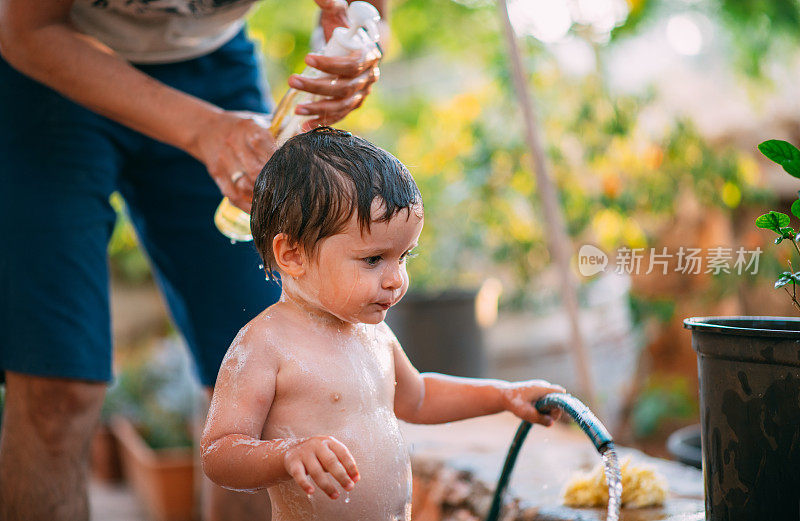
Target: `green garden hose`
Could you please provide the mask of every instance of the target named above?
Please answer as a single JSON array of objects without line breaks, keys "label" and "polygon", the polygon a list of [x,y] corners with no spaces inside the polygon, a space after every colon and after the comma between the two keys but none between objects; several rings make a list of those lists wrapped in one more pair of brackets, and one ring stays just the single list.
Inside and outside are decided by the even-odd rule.
[{"label": "green garden hose", "polygon": [[[581,428],[591,440],[598,452],[602,454],[613,447],[613,439],[605,427],[586,405],[572,395],[565,393],[551,393],[538,400],[535,405],[540,412],[545,413],[555,408],[559,408],[565,411]],[[507,488],[511,473],[522,445],[532,425],[528,421],[523,421],[517,430],[507,455],[486,521],[497,521],[499,518],[503,497]]]}]

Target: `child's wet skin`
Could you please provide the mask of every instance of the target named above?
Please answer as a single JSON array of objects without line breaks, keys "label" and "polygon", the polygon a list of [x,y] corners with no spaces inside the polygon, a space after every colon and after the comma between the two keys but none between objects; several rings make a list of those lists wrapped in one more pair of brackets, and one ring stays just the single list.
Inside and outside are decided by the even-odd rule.
[{"label": "child's wet skin", "polygon": [[[226,431],[250,435],[246,438],[229,442],[228,449],[258,450],[261,444],[267,458],[281,458],[268,448],[291,450],[293,441],[322,435],[332,437],[346,447],[357,467],[357,474],[338,483],[329,473],[317,483],[311,470],[308,482],[313,488],[311,495],[287,475],[269,488],[274,520],[326,519],[403,520],[410,519],[411,477],[409,459],[394,411],[395,377],[394,357],[396,339],[382,321],[389,306],[399,301],[409,285],[404,263],[406,253],[415,245],[422,227],[422,210],[401,212],[388,222],[372,222],[370,233],[362,234],[354,218],[344,232],[321,241],[316,258],[300,273],[284,277],[284,297],[245,327],[226,356],[217,383],[204,439],[213,437],[214,426],[229,421]],[[259,418],[245,412],[258,407],[252,402],[255,393],[257,402],[271,398],[261,430],[254,432]],[[253,467],[252,480],[240,475],[240,482],[258,482],[259,469]],[[252,393],[253,387],[271,383],[272,391]],[[210,442],[204,446],[206,454],[220,447]],[[258,375],[271,375],[264,383],[258,383]]]},{"label": "child's wet skin", "polygon": [[[227,353],[216,384],[202,441],[204,470],[212,480],[231,489],[248,490],[269,487],[274,521],[325,520],[410,521],[411,473],[408,453],[399,429],[398,418],[415,423],[441,423],[508,410],[529,421],[548,424],[552,419],[538,414],[530,402],[546,393],[564,389],[538,380],[515,384],[493,380],[466,379],[433,374],[420,375],[413,367],[389,328],[383,322],[387,309],[402,298],[409,285],[404,261],[419,239],[423,221],[421,206],[400,210],[387,222],[373,220],[369,231],[361,231],[354,215],[342,232],[323,239],[310,257],[279,234],[273,241],[274,257],[283,278],[283,298],[243,327]],[[382,215],[380,200],[372,204],[372,216]]]},{"label": "child's wet skin", "polygon": [[[403,297],[408,287],[408,277],[405,267],[406,256],[416,245],[423,223],[423,214],[420,205],[409,209],[400,210],[389,222],[373,220],[369,231],[361,230],[354,215],[344,231],[321,241],[314,256],[307,264],[301,277],[290,276],[284,283],[283,298],[308,311],[312,316],[324,321],[337,319],[343,324],[369,323],[376,324],[383,320],[388,309]],[[372,204],[372,215],[377,217],[384,213],[382,202],[377,198]]]},{"label": "child's wet skin", "polygon": [[[276,404],[270,412],[263,438],[283,437],[287,434],[284,425],[291,425],[292,436],[309,436],[323,432],[335,438],[348,448],[357,465],[360,478],[349,493],[349,503],[343,501],[344,487],[336,486],[337,499],[331,502],[316,485],[310,501],[294,482],[288,481],[270,489],[275,519],[308,519],[312,513],[318,519],[390,519],[400,514],[406,520],[404,513],[410,503],[410,469],[407,454],[393,410],[394,386],[394,369],[390,345],[377,345],[364,331],[356,330],[354,335],[339,333],[341,351],[320,350],[319,346],[332,338],[323,332],[315,332],[296,345],[292,357],[287,359],[278,377],[277,388],[286,390],[276,396]],[[305,372],[310,371],[314,376],[310,381]],[[365,324],[365,328],[380,327]]]}]

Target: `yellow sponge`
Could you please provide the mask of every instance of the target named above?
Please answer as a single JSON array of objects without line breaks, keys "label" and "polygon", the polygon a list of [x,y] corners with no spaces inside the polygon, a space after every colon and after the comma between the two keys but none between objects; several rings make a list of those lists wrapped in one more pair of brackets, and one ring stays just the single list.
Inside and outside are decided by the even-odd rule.
[{"label": "yellow sponge", "polygon": [[[632,508],[638,508],[662,505],[666,498],[668,487],[665,479],[652,468],[644,466],[636,466],[631,464],[630,458],[626,458],[621,465],[622,485],[622,491],[621,502],[623,507]],[[566,506],[577,507],[605,507],[608,502],[608,490],[602,463],[589,472],[578,472],[574,474],[565,486],[563,493],[563,501]]]}]

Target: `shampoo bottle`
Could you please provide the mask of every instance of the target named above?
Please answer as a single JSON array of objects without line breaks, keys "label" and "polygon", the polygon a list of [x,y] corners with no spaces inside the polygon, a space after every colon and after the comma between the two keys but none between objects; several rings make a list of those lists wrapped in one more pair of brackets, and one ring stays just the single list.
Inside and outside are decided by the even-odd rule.
[{"label": "shampoo bottle", "polygon": [[[354,1],[347,7],[347,16],[349,27],[337,27],[321,53],[326,56],[345,56],[356,50],[369,50],[376,46],[379,36],[378,24],[380,16],[376,8],[367,2]],[[303,123],[314,117],[295,114],[297,105],[311,102],[321,98],[321,96],[290,88],[281,99],[272,117],[270,131],[275,138],[278,146],[282,145],[288,139],[301,132]],[[253,239],[250,230],[250,215],[235,206],[225,196],[215,212],[214,221],[219,230],[232,241],[249,241]],[[301,76],[312,78],[323,78],[326,74],[307,65]]]}]

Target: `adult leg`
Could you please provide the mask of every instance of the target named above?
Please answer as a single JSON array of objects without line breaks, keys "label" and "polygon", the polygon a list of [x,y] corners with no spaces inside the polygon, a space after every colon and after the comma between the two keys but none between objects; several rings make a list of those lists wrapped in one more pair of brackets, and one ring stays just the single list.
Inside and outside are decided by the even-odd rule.
[{"label": "adult leg", "polygon": [[[240,328],[261,311],[276,301],[280,292],[274,282],[267,282],[259,267],[260,260],[250,244],[232,244],[213,226],[213,212],[221,197],[214,187],[210,197],[199,205],[197,200],[191,201],[206,181],[212,182],[203,169],[198,168],[191,192],[180,197],[171,197],[163,185],[151,195],[162,198],[161,205],[149,206],[138,198],[143,194],[135,190],[123,190],[141,238],[153,261],[159,284],[166,297],[172,316],[191,349],[201,380],[210,395],[224,353]],[[203,476],[202,499],[203,520],[208,521],[269,521],[271,517],[270,499],[266,491],[251,493],[230,491],[219,487]]]},{"label": "adult leg", "polygon": [[20,74],[0,59],[0,200],[0,234],[5,244],[0,250],[0,380],[7,377],[7,391],[0,445],[0,520],[87,520],[86,452],[101,405],[105,382],[111,378],[111,344],[106,247],[116,217],[107,199],[115,183],[116,141],[107,136],[114,125]]},{"label": "adult leg", "polygon": [[270,500],[266,490],[250,493],[246,493],[227,490],[216,485],[203,474],[202,494],[202,508],[204,521],[236,521],[241,520],[264,521],[270,521],[271,517]]},{"label": "adult leg", "polygon": [[106,384],[49,377],[40,377],[11,372],[6,372],[6,397],[0,439],[0,520],[17,521],[80,521],[89,519],[87,487],[89,444],[98,421]]},{"label": "adult leg", "polygon": [[[159,283],[167,299],[172,316],[191,349],[203,386],[212,389],[224,354],[239,329],[255,316],[277,300],[280,292],[275,282],[266,282],[257,253],[251,244],[232,244],[213,225],[214,212],[222,196],[204,166],[184,153],[160,143],[150,142],[122,172],[121,187],[140,237],[153,262]],[[142,66],[144,71],[167,84],[230,110],[268,111],[251,44],[241,34],[221,49],[208,56],[182,63],[163,66]],[[253,494],[225,490],[205,480],[203,505],[206,521],[258,521],[270,519],[270,504],[266,491]]]}]

